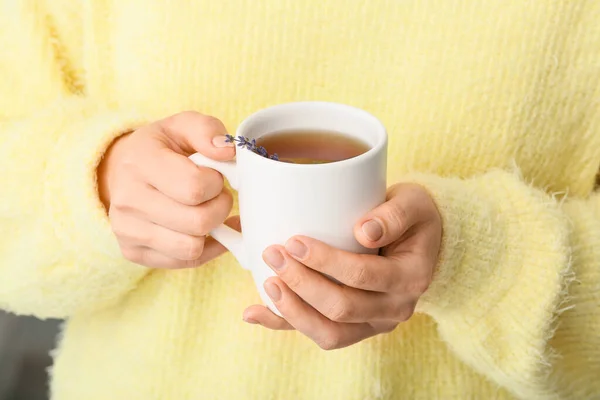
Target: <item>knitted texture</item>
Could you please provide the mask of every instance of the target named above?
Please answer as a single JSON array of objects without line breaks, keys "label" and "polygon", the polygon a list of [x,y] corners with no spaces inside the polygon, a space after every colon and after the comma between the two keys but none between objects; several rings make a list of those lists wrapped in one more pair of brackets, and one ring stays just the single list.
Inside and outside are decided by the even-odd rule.
[{"label": "knitted texture", "polygon": [[[593,1],[433,0],[375,1],[343,0],[168,0],[48,0],[32,1],[0,0],[0,307],[19,314],[68,318],[55,357],[51,388],[54,400],[155,400],[218,399],[249,400],[482,399],[600,399],[600,197],[592,191],[600,157],[600,4]],[[232,133],[245,116],[265,106],[300,100],[336,101],[363,108],[379,117],[389,130],[389,184],[407,180],[425,185],[439,206],[444,222],[443,249],[434,282],[418,304],[418,314],[389,334],[377,336],[345,349],[325,353],[298,332],[275,332],[241,322],[242,309],[259,301],[250,275],[228,254],[200,268],[188,270],[149,270],[123,260],[96,192],[96,169],[108,145],[119,135],[172,113],[192,109],[221,118]]]}]

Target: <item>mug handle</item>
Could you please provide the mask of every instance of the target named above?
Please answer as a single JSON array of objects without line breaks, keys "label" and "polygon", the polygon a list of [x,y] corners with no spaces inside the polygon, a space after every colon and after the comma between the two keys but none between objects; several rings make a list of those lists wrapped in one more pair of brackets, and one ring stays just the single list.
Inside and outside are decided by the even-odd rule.
[{"label": "mug handle", "polygon": [[[247,262],[244,255],[243,238],[241,233],[223,224],[222,224],[210,232],[210,235],[228,249],[238,261],[243,269],[248,269],[246,266]],[[233,189],[238,190],[238,175],[235,161],[215,161],[199,153],[195,153],[188,158],[198,166],[211,168],[219,172],[229,181],[230,185]]]}]

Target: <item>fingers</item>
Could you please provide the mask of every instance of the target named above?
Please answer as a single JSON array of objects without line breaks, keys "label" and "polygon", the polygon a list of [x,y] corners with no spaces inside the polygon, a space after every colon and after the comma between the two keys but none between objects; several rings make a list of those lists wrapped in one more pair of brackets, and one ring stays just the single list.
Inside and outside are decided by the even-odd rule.
[{"label": "fingers", "polygon": [[388,201],[368,213],[355,224],[354,232],[356,239],[364,246],[370,248],[380,248],[400,239],[411,227],[420,222],[427,220],[432,202],[431,198],[424,188],[415,184],[400,184],[392,187],[388,193]]},{"label": "fingers", "polygon": [[243,314],[243,318],[245,322],[252,324],[259,324],[267,328],[275,330],[292,330],[295,328],[289,324],[286,320],[276,315],[266,307],[258,305],[254,305],[246,309]]},{"label": "fingers", "polygon": [[125,258],[137,264],[152,268],[171,269],[193,268],[201,265],[217,257],[227,250],[222,245],[212,238],[207,238],[204,244],[204,250],[197,259],[183,260],[168,256],[148,247],[122,246],[120,247]]},{"label": "fingers", "polygon": [[[137,218],[131,213],[124,213],[117,209],[111,209],[110,219],[112,229],[118,240],[123,254],[126,258],[141,265],[152,266],[160,265],[165,268],[178,267],[188,267],[197,266],[200,261],[205,262],[223,253],[226,249],[212,238],[210,239],[211,247],[206,247],[207,239],[203,236],[193,236],[174,231],[158,225],[146,220]],[[234,218],[227,221],[228,225],[237,228],[239,224],[239,218]],[[155,253],[162,255],[164,259],[155,255]]]},{"label": "fingers", "polygon": [[[215,198],[198,206],[191,206],[180,204],[154,189],[138,182],[131,182],[129,186],[123,186],[111,204],[109,214],[112,229],[120,245],[125,258],[142,265],[152,267],[175,268],[196,266],[213,258],[226,250],[218,244],[205,248],[205,235],[225,220],[232,207],[232,195],[227,191],[223,191]],[[167,257],[152,256],[150,249]],[[239,225],[239,220],[231,220],[233,224]]]},{"label": "fingers", "polygon": [[[168,197],[162,194],[153,188],[148,187],[144,190],[141,190],[144,199],[138,203],[138,208],[131,210],[139,218],[148,220],[158,225],[174,231],[193,236],[202,236],[206,235],[224,221],[227,217],[232,207],[233,201],[232,195],[229,191],[225,190],[218,194],[215,198],[196,206],[190,206],[179,203]],[[118,204],[114,205],[119,208]]]},{"label": "fingers", "polygon": [[223,124],[219,119],[192,111],[186,111],[169,117],[157,123],[158,127],[168,134],[177,146],[188,156],[193,153],[198,152],[212,159],[222,161],[232,160],[235,155],[234,144],[225,142],[225,137],[227,130]]},{"label": "fingers", "polygon": [[[368,324],[357,324],[339,323],[331,321],[317,311],[305,302],[296,294],[283,282],[277,278],[271,278],[265,282],[265,289],[287,322],[297,330],[307,336],[323,349],[328,350],[338,349],[348,346],[373,335],[377,333],[374,327]],[[262,324],[267,322],[259,319],[258,322]],[[260,314],[255,316],[260,319]]]},{"label": "fingers", "polygon": [[345,285],[355,288],[369,291],[402,293],[406,291],[411,281],[417,274],[418,266],[408,262],[399,262],[395,259],[377,256],[351,253],[329,246],[324,243],[314,239],[302,236],[297,236],[290,239],[286,244],[285,249],[293,258],[311,269],[332,277]]},{"label": "fingers", "polygon": [[193,112],[183,112],[139,129],[127,138],[127,149],[120,157],[120,164],[113,168],[122,171],[117,175],[130,174],[133,178],[147,183],[178,202],[188,205],[197,205],[218,195],[223,187],[223,179],[220,173],[212,169],[196,166],[187,156],[195,152],[200,152],[210,158],[217,160],[231,160],[235,155],[233,144],[225,142],[225,127],[218,119]]},{"label": "fingers", "polygon": [[196,166],[187,156],[197,151],[215,160],[229,160],[235,156],[234,144],[225,142],[225,127],[218,119],[193,112],[184,112],[138,129],[117,142],[106,156],[110,158],[99,171],[99,183],[105,194],[103,199],[108,208],[112,226],[126,258],[145,265],[166,267],[193,266],[199,261],[211,258],[225,251],[222,246],[211,240],[210,247],[205,246],[205,236],[226,218],[232,207],[232,195],[224,189],[223,177],[215,170]]},{"label": "fingers", "polygon": [[145,247],[156,250],[166,256],[181,260],[191,261],[199,259],[203,251],[205,238],[182,234],[152,223],[148,221],[136,218],[128,213],[122,214],[118,211],[112,209],[112,228],[120,243],[132,247]]},{"label": "fingers", "polygon": [[[201,257],[197,260],[197,262],[194,266],[198,266],[206,263],[216,258],[222,254],[228,251],[227,248],[213,238],[208,236],[205,240],[204,247]],[[241,231],[240,220],[239,216],[234,216],[227,219],[224,224],[238,231]]]},{"label": "fingers", "polygon": [[[161,252],[155,249],[143,245],[135,240],[131,240],[123,239],[123,236],[118,236],[121,250],[125,258],[135,263],[153,268],[166,268],[170,269],[183,268],[190,268],[199,266],[217,257],[228,250],[213,238],[209,237],[204,240],[203,249],[199,257],[194,259],[180,259]],[[239,217],[235,216],[228,219],[225,224],[239,231],[240,230]],[[134,236],[125,232],[125,236]],[[137,220],[136,224],[143,224]]]},{"label": "fingers", "polygon": [[[288,255],[286,251],[280,246],[272,246],[265,251],[263,255],[265,260],[292,291],[327,318],[333,321],[355,323],[368,321],[387,320],[403,320],[404,306],[411,300],[408,295],[406,300],[399,295],[362,290],[340,285],[333,282],[320,273],[308,268]],[[355,255],[347,253],[351,256]]]},{"label": "fingers", "polygon": [[197,166],[186,157],[167,148],[155,146],[147,146],[144,153],[137,156],[126,166],[138,179],[150,185],[174,200],[185,205],[198,205],[215,197],[222,191],[224,183],[222,175],[218,172],[212,169]]}]

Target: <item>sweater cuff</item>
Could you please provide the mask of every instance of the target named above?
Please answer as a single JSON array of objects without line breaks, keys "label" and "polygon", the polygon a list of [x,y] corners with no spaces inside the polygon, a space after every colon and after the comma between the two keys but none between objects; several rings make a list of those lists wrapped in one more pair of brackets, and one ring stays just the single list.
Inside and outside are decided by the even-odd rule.
[{"label": "sweater cuff", "polygon": [[51,208],[49,215],[58,216],[55,222],[56,232],[66,247],[77,251],[84,250],[119,258],[120,253],[110,227],[106,212],[99,198],[97,180],[97,168],[105,152],[114,140],[120,136],[151,122],[151,120],[135,113],[95,109],[89,106],[69,111],[77,113],[78,118],[66,116],[70,123],[63,127],[64,131],[54,148],[50,150],[53,154],[49,158],[44,181],[45,204]]},{"label": "sweater cuff", "polygon": [[552,314],[564,282],[564,275],[568,273],[568,223],[561,212],[558,202],[541,191],[533,189],[521,181],[517,175],[502,171],[494,171],[471,179],[444,178],[432,175],[411,175],[406,180],[423,185],[431,194],[441,214],[443,223],[443,235],[439,262],[431,285],[420,299],[417,310],[431,315],[435,318],[450,318],[457,314],[474,324],[486,316],[509,309],[517,315],[526,316],[535,308],[541,307],[545,313]]},{"label": "sweater cuff", "polygon": [[[55,234],[61,243],[64,258],[76,260],[76,267],[54,267],[51,274],[46,273],[47,287],[68,287],[90,289],[90,285],[100,285],[102,290],[93,290],[99,297],[93,302],[95,306],[107,305],[116,300],[115,295],[130,290],[148,272],[147,268],[129,262],[122,257],[118,243],[111,229],[107,215],[98,195],[97,178],[97,168],[106,150],[117,137],[149,123],[157,119],[136,113],[103,109],[85,104],[74,104],[53,117],[65,120],[54,125],[62,129],[60,138],[53,149],[47,149],[52,153],[48,158],[44,179],[44,206],[48,209],[42,214],[49,218]],[[66,265],[57,261],[54,265]]]}]

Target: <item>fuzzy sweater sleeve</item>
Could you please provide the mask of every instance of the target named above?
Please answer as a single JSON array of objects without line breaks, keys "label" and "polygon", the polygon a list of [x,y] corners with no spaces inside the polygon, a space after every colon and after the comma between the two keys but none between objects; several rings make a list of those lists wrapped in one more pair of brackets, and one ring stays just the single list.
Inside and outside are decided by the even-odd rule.
[{"label": "fuzzy sweater sleeve", "polygon": [[[0,0],[0,41],[3,45],[0,59],[0,307],[19,314],[31,314],[41,317],[65,317],[80,312],[90,311],[115,303],[147,273],[144,268],[127,262],[122,258],[97,194],[96,169],[107,146],[118,136],[148,121],[144,116],[110,107],[98,100],[86,96],[80,60],[72,57],[81,52],[76,39],[62,43],[60,33],[68,33],[64,29],[77,29],[79,23],[73,3],[59,1],[74,18],[66,18],[66,24],[54,26],[58,19],[53,19],[43,6],[44,2]],[[80,32],[71,32],[64,37],[77,38]]]},{"label": "fuzzy sweater sleeve", "polygon": [[418,305],[419,311],[429,314],[436,320],[440,334],[451,349],[467,364],[520,399],[591,399],[600,397],[600,240],[600,193],[585,199],[569,199],[560,201],[525,184],[517,174],[501,171],[493,171],[484,175],[464,180],[425,175],[415,175],[413,180],[429,189],[437,203],[444,222],[444,236],[440,263],[434,281]]}]

